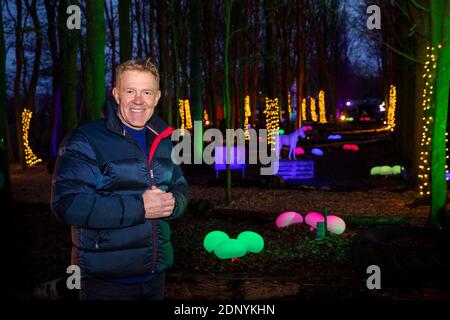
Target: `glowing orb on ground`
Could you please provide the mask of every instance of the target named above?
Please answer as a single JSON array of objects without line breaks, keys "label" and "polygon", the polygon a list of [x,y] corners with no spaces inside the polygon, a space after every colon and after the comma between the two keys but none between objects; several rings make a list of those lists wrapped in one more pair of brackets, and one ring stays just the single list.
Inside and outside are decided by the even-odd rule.
[{"label": "glowing orb on ground", "polygon": [[303,219],[302,215],[296,212],[290,211],[286,212],[284,212],[277,217],[276,222],[277,227],[280,228],[286,227],[292,224],[303,223]]},{"label": "glowing orb on ground", "polygon": [[[332,233],[337,234],[341,234],[345,231],[346,225],[343,219],[337,216],[333,215],[328,215],[327,218],[327,230]],[[320,222],[324,222],[324,217],[322,214],[315,212],[311,212],[306,215],[305,220],[306,224],[310,226],[315,229],[317,228],[317,223]]]},{"label": "glowing orb on ground", "polygon": [[282,135],[285,133],[284,129],[279,129],[279,134]]},{"label": "glowing orb on ground", "polygon": [[353,144],[344,144],[343,147],[344,150],[356,151],[355,152],[359,151],[359,147],[357,145]]},{"label": "glowing orb on ground", "polygon": [[333,134],[328,136],[328,140],[338,140],[342,139],[342,136],[338,134]]},{"label": "glowing orb on ground", "polygon": [[306,126],[302,127],[302,128],[304,132],[309,131],[311,131],[313,129],[312,126]]},{"label": "glowing orb on ground", "polygon": [[243,232],[242,232],[238,235],[237,240],[241,241],[244,245],[246,248],[248,252],[257,253],[261,252],[263,250],[264,246],[264,239],[257,233],[250,231],[245,231]]},{"label": "glowing orb on ground", "polygon": [[247,249],[244,243],[241,241],[237,239],[228,239],[223,241],[222,241],[216,246],[214,250],[214,254],[219,258],[221,259],[225,259],[238,258],[243,256],[247,253]]},{"label": "glowing orb on ground", "polygon": [[324,153],[321,149],[317,148],[313,148],[311,151],[312,154],[318,156],[323,156]]},{"label": "glowing orb on ground", "polygon": [[222,241],[229,240],[229,236],[224,232],[216,230],[208,233],[205,237],[203,242],[204,248],[209,252],[215,251],[214,250],[218,244],[222,242]]},{"label": "glowing orb on ground", "polygon": [[392,168],[389,166],[381,166],[380,171],[380,175],[391,175],[392,173]]},{"label": "glowing orb on ground", "polygon": [[305,153],[303,149],[304,148],[298,147],[295,149],[295,154],[298,155],[303,155]]},{"label": "glowing orb on ground", "polygon": [[371,175],[380,175],[380,171],[381,167],[380,166],[376,166],[372,168],[370,172]]},{"label": "glowing orb on ground", "polygon": [[405,170],[405,168],[399,165],[394,165],[396,166],[392,166],[391,170],[393,175],[399,175],[403,173],[401,172]]}]

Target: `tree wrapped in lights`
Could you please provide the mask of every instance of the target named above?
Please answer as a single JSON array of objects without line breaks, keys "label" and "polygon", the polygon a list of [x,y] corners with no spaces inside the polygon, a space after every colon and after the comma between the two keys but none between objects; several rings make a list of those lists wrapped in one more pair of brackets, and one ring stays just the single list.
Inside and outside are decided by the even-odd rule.
[{"label": "tree wrapped in lights", "polygon": [[419,187],[419,197],[428,197],[431,192],[430,178],[431,170],[431,132],[430,127],[433,120],[430,104],[431,104],[431,94],[433,94],[433,86],[431,82],[432,76],[431,70],[436,68],[436,64],[433,47],[427,47],[427,60],[424,65],[424,72],[422,76],[425,82],[425,88],[423,89],[422,102],[423,115],[422,120],[422,127],[420,149],[421,147],[418,173]]},{"label": "tree wrapped in lights", "polygon": [[273,147],[275,147],[275,136],[278,134],[279,130],[279,109],[278,98],[272,99],[270,99],[266,97],[266,103],[264,112],[266,119],[266,127],[268,131],[268,143],[272,144]]},{"label": "tree wrapped in lights", "polygon": [[179,99],[179,112],[181,120],[181,135],[184,135],[184,131],[186,126],[185,112],[184,107],[184,101],[183,99]]},{"label": "tree wrapped in lights", "polygon": [[322,89],[319,93],[319,115],[320,119],[319,122],[322,123],[326,123],[326,117],[325,98],[325,93]]},{"label": "tree wrapped in lights", "polygon": [[306,121],[307,120],[306,113],[306,98],[304,98],[303,100],[302,98],[301,111],[301,117],[302,121]]},{"label": "tree wrapped in lights", "polygon": [[244,130],[245,138],[246,140],[250,140],[250,137],[248,129],[249,125],[249,118],[251,115],[250,103],[250,99],[249,95],[247,95],[244,100],[244,107],[245,111],[244,120]]},{"label": "tree wrapped in lights", "polygon": [[31,120],[32,116],[32,112],[29,110],[25,108],[22,114],[23,139],[24,143],[25,154],[26,164],[28,167],[32,167],[38,163],[42,162],[42,159],[38,158],[33,152],[30,146],[29,145],[28,134]]},{"label": "tree wrapped in lights", "polygon": [[181,127],[182,131],[185,129],[192,129],[192,124],[190,108],[189,100],[187,98],[186,100],[180,99],[179,102],[179,111],[182,122]]},{"label": "tree wrapped in lights", "polygon": [[310,104],[311,114],[311,118],[313,122],[317,122],[318,118],[317,120],[316,104],[316,100],[314,98],[310,97]]},{"label": "tree wrapped in lights", "polygon": [[393,131],[396,125],[395,120],[395,113],[396,109],[397,95],[396,88],[394,85],[390,85],[389,101],[387,123],[389,128]]},{"label": "tree wrapped in lights", "polygon": [[433,64],[434,78],[433,85],[435,88],[431,94],[431,101],[433,116],[433,125],[431,145],[431,169],[432,199],[430,217],[430,222],[438,228],[442,228],[445,223],[440,214],[444,215],[447,200],[446,167],[446,141],[450,85],[450,5],[449,1],[443,0],[434,0],[430,1],[431,7],[431,22],[432,44],[437,49],[435,54],[432,53],[432,59],[434,56],[436,63],[436,68]]}]

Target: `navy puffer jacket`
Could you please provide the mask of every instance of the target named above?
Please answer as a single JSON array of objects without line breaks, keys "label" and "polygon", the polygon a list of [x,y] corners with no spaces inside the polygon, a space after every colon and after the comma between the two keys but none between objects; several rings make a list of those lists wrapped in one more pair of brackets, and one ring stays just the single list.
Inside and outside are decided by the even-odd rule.
[{"label": "navy puffer jacket", "polygon": [[[103,111],[104,119],[89,122],[71,131],[65,138],[60,148],[52,182],[52,209],[58,218],[68,225],[72,225],[72,263],[81,267],[82,277],[93,277],[109,279],[144,276],[167,269],[173,262],[173,251],[170,239],[170,220],[177,218],[183,213],[186,207],[188,194],[188,186],[180,168],[171,161],[172,144],[170,137],[173,129],[166,124],[155,113],[147,124],[147,128],[157,134],[147,156],[133,139],[125,134],[122,123],[117,116],[118,107],[113,99],[108,98]],[[145,220],[142,193],[153,185],[163,190],[172,192],[175,198],[175,208],[170,218]]]}]

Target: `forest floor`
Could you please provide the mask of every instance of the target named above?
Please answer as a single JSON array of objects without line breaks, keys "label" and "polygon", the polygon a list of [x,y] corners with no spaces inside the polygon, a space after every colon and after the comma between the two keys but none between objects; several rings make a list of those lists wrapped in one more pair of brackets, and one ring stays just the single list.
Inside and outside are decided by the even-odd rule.
[{"label": "forest floor", "polygon": [[[429,207],[416,202],[417,193],[401,178],[371,177],[368,173],[372,165],[382,165],[387,158],[391,166],[396,160],[389,157],[390,152],[376,144],[360,148],[360,152],[349,154],[338,147],[329,147],[325,158],[315,158],[317,180],[325,182],[317,184],[311,181],[292,185],[284,184],[275,188],[269,188],[257,178],[256,171],[250,168],[243,180],[234,175],[231,204],[225,203],[224,179],[215,180],[214,169],[204,166],[183,166],[185,175],[190,185],[190,206],[182,218],[172,223],[172,237],[174,248],[174,265],[167,273],[166,299],[300,299],[304,298],[381,299],[449,299],[450,294],[439,290],[431,285],[424,288],[368,290],[365,283],[354,271],[351,261],[351,243],[357,233],[369,227],[391,224],[412,225],[427,225]],[[24,169],[15,164],[11,165],[13,205],[10,211],[14,236],[11,240],[15,273],[10,277],[14,285],[9,295],[21,299],[33,299],[33,290],[39,284],[66,276],[65,271],[70,262],[70,229],[62,225],[51,212],[50,205],[51,176],[45,162],[36,167]],[[258,254],[249,254],[235,261],[218,259],[203,248],[203,238],[211,230],[223,230],[233,239],[244,230],[257,231],[265,240],[264,250]],[[276,216],[285,211],[295,211],[304,215],[311,211],[322,212],[325,208],[344,219],[347,225],[345,233],[322,242],[314,241],[315,233],[305,224],[295,225],[279,230],[275,224]],[[208,206],[204,207],[197,206],[200,200]]]}]

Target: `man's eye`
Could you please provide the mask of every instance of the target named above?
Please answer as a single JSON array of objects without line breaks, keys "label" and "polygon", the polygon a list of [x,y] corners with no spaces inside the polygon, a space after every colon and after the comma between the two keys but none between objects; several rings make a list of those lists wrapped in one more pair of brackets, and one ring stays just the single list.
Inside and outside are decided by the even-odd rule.
[{"label": "man's eye", "polygon": [[152,92],[150,91],[145,91],[144,94],[146,96],[151,96],[152,94]]},{"label": "man's eye", "polygon": [[132,90],[127,90],[126,93],[129,94],[133,94],[134,91]]}]

